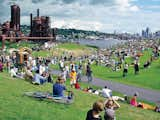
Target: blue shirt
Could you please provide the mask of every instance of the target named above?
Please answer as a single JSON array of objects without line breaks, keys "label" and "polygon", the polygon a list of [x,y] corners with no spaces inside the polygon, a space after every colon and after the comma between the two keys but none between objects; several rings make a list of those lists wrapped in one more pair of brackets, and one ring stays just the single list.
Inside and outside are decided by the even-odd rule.
[{"label": "blue shirt", "polygon": [[63,96],[63,91],[67,89],[66,88],[64,85],[57,83],[56,82],[53,86],[53,96],[58,97],[63,97],[64,95]]}]

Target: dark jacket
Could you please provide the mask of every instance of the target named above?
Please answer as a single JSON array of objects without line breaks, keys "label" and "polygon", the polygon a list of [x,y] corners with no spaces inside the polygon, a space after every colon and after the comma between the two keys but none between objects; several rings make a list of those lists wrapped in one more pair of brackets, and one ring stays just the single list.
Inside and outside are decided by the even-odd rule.
[{"label": "dark jacket", "polygon": [[100,118],[94,118],[93,114],[93,110],[92,109],[88,111],[87,114],[86,120],[102,120],[101,116],[98,117]]}]

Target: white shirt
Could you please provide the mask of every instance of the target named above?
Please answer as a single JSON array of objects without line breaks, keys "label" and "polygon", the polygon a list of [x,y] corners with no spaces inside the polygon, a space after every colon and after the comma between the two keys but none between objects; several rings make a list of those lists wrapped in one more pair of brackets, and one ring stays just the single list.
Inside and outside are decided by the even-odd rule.
[{"label": "white shirt", "polygon": [[69,65],[65,66],[66,71],[70,72],[69,71],[69,66],[67,66]]},{"label": "white shirt", "polygon": [[11,77],[17,76],[16,73],[15,69],[14,68],[10,70]]},{"label": "white shirt", "polygon": [[39,73],[41,76],[44,71],[45,73],[45,66],[40,65],[39,69]]},{"label": "white shirt", "polygon": [[106,98],[111,97],[110,93],[113,91],[107,88],[103,88],[102,91],[102,96]]},{"label": "white shirt", "polygon": [[128,69],[128,64],[125,64],[124,67],[124,69]]},{"label": "white shirt", "polygon": [[36,60],[34,60],[36,59],[32,60],[32,66],[36,66]]}]

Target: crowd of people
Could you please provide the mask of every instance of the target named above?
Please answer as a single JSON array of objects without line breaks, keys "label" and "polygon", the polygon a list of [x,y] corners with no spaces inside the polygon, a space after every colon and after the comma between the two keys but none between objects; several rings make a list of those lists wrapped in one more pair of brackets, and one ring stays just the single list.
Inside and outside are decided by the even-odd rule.
[{"label": "crowd of people", "polygon": [[[135,75],[139,74],[139,70],[140,70],[139,66],[140,58],[143,54],[146,49],[152,49],[152,54],[148,60],[143,65],[144,69],[149,68],[153,60],[159,58],[159,50],[155,41],[149,41],[148,43],[140,41],[140,42],[129,41],[125,47],[118,47],[113,50],[109,50],[109,49],[104,52],[104,50],[99,50],[96,55],[85,56],[86,55],[75,58],[72,54],[62,55],[61,57],[51,56],[47,58],[39,57],[35,57],[29,56],[27,60],[22,64],[18,64],[18,57],[15,53],[9,54],[0,54],[0,72],[4,72],[4,69],[13,77],[24,79],[36,85],[42,85],[47,82],[53,83],[52,75],[50,69],[50,64],[58,64],[61,71],[61,73],[56,81],[53,85],[53,97],[65,97],[64,92],[66,89],[65,84],[66,80],[70,79],[70,86],[85,91],[100,95],[108,100],[104,102],[100,101],[95,102],[92,109],[88,111],[87,115],[86,120],[101,120],[100,112],[104,110],[105,111],[104,118],[106,120],[115,120],[115,110],[121,106],[115,101],[118,100],[124,101],[124,98],[116,96],[112,96],[112,90],[106,86],[100,90],[94,90],[90,87],[86,88],[82,88],[79,83],[82,81],[82,76],[85,75],[87,76],[88,83],[91,83],[93,80],[93,72],[91,66],[94,62],[98,66],[105,66],[110,68],[115,71],[122,69],[123,73],[122,77],[126,77],[128,73],[128,69],[131,64],[134,68],[134,73]],[[136,93],[129,103],[133,106],[140,107],[147,109],[157,110],[157,107],[150,106],[144,103],[137,103],[136,99],[137,95]],[[133,63],[127,63],[126,60],[130,56],[132,59]],[[103,53],[107,52],[107,54]]]}]

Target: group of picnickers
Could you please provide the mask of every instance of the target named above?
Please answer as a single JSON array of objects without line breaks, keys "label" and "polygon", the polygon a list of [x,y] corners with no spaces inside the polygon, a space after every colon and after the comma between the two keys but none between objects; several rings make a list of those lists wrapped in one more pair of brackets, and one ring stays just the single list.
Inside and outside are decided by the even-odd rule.
[{"label": "group of picnickers", "polygon": [[85,72],[86,77],[87,75],[88,83],[92,82],[92,72],[91,67],[89,61],[87,64],[83,65],[82,64],[80,61],[78,65],[76,62],[71,61],[67,61],[67,62],[63,59],[59,61],[59,67],[61,71],[61,74],[66,82],[67,78],[71,79],[70,80],[70,84],[72,88],[76,83],[83,81],[82,80],[82,78]]}]

